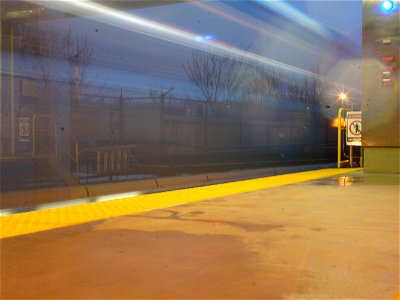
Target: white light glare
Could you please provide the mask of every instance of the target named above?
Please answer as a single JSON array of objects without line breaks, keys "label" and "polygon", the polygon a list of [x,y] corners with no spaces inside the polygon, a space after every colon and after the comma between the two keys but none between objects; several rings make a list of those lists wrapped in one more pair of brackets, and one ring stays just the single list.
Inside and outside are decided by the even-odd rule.
[{"label": "white light glare", "polygon": [[386,12],[389,12],[393,10],[395,6],[394,2],[390,0],[384,0],[381,5],[382,9]]},{"label": "white light glare", "polygon": [[281,0],[255,0],[260,4],[267,7],[277,13],[290,19],[295,22],[320,35],[321,36],[329,39],[330,35],[324,26],[315,20],[307,16],[303,13],[291,5]]},{"label": "white light glare", "polygon": [[102,202],[122,199],[140,196],[144,194],[144,192],[136,191],[138,192],[130,192],[113,194],[94,197],[71,200],[60,201],[51,203],[46,203],[37,205],[33,207],[25,209],[0,209],[0,216],[4,216],[14,214],[19,212],[36,211],[52,209],[74,206],[95,202]]},{"label": "white light glare", "polygon": [[270,59],[256,54],[233,47],[229,47],[214,41],[212,36],[201,37],[198,35],[186,32],[164,24],[155,22],[135,15],[134,14],[121,11],[87,0],[56,0],[52,1],[30,0],[32,2],[65,12],[69,12],[75,15],[82,15],[110,25],[142,34],[184,46],[197,49],[208,52],[212,52],[222,56],[227,56],[233,59],[244,61],[251,64],[261,64],[269,67],[271,66],[281,70],[299,74],[305,76],[321,79],[319,75],[293,66]]}]

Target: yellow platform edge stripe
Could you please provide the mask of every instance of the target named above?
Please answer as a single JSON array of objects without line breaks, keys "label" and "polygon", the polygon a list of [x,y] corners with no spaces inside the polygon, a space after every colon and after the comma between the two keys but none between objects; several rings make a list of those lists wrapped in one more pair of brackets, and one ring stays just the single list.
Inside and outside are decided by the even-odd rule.
[{"label": "yellow platform edge stripe", "polygon": [[263,189],[297,183],[354,172],[362,170],[362,168],[354,168],[350,169],[324,169],[253,179],[175,190],[141,195],[122,199],[118,199],[102,202],[96,202],[80,204],[72,206],[53,208],[8,215],[0,216],[0,238],[12,237],[80,224],[120,216],[132,214],[194,202],[225,196]]}]

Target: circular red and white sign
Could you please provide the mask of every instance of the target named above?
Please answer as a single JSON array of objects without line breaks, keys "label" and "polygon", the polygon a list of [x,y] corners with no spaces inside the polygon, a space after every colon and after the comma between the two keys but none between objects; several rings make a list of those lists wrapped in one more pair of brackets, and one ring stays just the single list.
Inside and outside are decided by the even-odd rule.
[{"label": "circular red and white sign", "polygon": [[352,122],[351,122],[349,127],[350,133],[357,136],[357,135],[361,135],[362,131],[361,133],[361,122],[360,120],[356,120]]}]

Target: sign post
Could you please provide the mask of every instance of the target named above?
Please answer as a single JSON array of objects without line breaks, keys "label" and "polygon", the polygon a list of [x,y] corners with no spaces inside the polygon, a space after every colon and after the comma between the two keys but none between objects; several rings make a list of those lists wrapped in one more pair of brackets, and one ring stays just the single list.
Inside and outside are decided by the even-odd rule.
[{"label": "sign post", "polygon": [[[361,111],[348,111],[347,114],[346,121],[347,119],[346,126],[346,145],[350,146],[350,152],[349,159],[350,167],[352,167],[353,163],[353,146],[361,146],[362,127],[361,116]],[[361,160],[360,163],[361,165]]]}]

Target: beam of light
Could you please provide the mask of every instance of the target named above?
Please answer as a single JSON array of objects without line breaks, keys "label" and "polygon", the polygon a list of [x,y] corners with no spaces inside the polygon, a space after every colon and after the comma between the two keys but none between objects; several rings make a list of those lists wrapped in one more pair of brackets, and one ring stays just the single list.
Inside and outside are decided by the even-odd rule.
[{"label": "beam of light", "polygon": [[328,31],[323,25],[311,18],[302,13],[302,12],[284,1],[280,0],[276,0],[272,1],[268,0],[255,0],[260,4],[283,16],[288,18],[296,23],[325,38],[330,39],[330,35]]},{"label": "beam of light", "polygon": [[210,39],[204,39],[201,43],[197,40],[199,35],[191,33],[160,23],[156,22],[128,13],[124,12],[87,0],[57,0],[51,1],[31,0],[33,3],[76,15],[85,15],[100,22],[106,23],[110,25],[142,34],[173,43],[192,48],[208,52],[212,52],[218,55],[225,56],[251,64],[262,65],[275,68],[300,75],[315,78],[321,80],[321,76],[308,71],[275,60],[233,47],[227,46]]},{"label": "beam of light", "polygon": [[[273,38],[289,45],[295,48],[297,48],[310,53],[316,56],[325,58],[321,52],[316,50],[314,46],[304,42],[304,41],[295,37],[287,38],[283,34],[273,30],[269,30],[263,27],[257,26],[247,21],[217,9],[204,2],[192,1],[191,4],[202,9],[229,20],[235,23],[255,31],[259,32],[264,35]],[[332,60],[331,58],[328,59]]]}]

